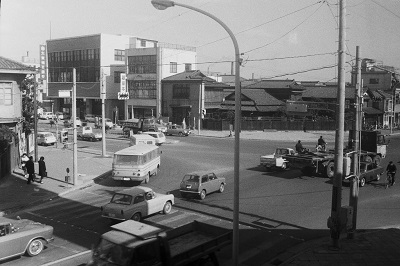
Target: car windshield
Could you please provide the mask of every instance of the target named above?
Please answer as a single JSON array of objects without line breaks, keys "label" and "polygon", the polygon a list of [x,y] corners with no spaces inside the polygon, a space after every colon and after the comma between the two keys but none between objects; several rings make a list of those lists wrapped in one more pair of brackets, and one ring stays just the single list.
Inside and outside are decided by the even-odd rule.
[{"label": "car windshield", "polygon": [[130,205],[132,201],[132,196],[124,194],[122,194],[118,193],[114,195],[111,200],[111,203],[121,204],[126,205]]},{"label": "car windshield", "polygon": [[188,182],[199,182],[199,176],[197,175],[185,175],[183,179],[183,181]]},{"label": "car windshield", "polygon": [[44,137],[53,137],[53,134],[51,133],[48,133],[44,134]]},{"label": "car windshield", "polygon": [[288,153],[287,149],[277,149],[276,151],[276,155],[284,155],[288,154]]}]

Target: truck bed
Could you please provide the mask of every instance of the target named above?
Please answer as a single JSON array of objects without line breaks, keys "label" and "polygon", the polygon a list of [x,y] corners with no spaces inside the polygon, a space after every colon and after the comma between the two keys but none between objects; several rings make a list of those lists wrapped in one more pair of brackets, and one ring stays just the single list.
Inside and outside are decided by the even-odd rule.
[{"label": "truck bed", "polygon": [[167,232],[167,237],[170,248],[172,263],[174,265],[184,265],[192,261],[208,255],[225,246],[231,244],[232,238],[232,234],[231,230],[196,221],[188,224],[171,230]]}]

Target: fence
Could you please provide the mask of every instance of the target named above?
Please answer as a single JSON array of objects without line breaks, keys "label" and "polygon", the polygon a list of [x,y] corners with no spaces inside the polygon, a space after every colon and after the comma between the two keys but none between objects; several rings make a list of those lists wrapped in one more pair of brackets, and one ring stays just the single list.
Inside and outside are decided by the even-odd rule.
[{"label": "fence", "polygon": [[[288,121],[268,120],[251,120],[247,119],[241,121],[241,130],[272,130],[287,131],[296,130],[319,131],[329,131],[336,130],[336,121],[332,120],[305,121],[301,120]],[[203,122],[203,129],[220,131],[225,130],[229,130],[229,126],[231,122],[228,120],[216,120],[204,119]],[[345,132],[353,128],[353,121],[345,121]]]}]

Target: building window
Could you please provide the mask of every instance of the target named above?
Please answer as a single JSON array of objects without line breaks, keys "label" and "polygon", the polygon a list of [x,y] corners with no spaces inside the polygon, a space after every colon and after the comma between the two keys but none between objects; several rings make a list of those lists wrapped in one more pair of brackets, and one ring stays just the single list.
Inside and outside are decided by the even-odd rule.
[{"label": "building window", "polygon": [[185,69],[186,73],[187,71],[191,71],[192,69],[192,64],[188,63],[186,64],[185,65]]},{"label": "building window", "polygon": [[119,71],[114,71],[114,83],[119,83],[121,82],[121,78],[120,74],[125,72]]},{"label": "building window", "polygon": [[115,49],[114,52],[114,60],[117,61],[125,61],[125,50],[121,50]]},{"label": "building window", "polygon": [[128,80],[128,86],[129,96],[131,99],[134,98],[153,99],[156,99],[156,80]]},{"label": "building window", "polygon": [[128,67],[129,73],[138,74],[152,73],[156,73],[157,67],[157,60],[156,55],[143,55],[141,56],[129,56],[128,59]]},{"label": "building window", "polygon": [[141,40],[141,47],[146,47],[146,40]]},{"label": "building window", "polygon": [[1,82],[0,85],[0,105],[12,105],[12,83],[8,82]]},{"label": "building window", "polygon": [[189,99],[190,95],[190,85],[188,84],[174,84],[173,87],[173,99]]},{"label": "building window", "polygon": [[379,79],[377,78],[372,78],[369,80],[369,84],[379,84]]},{"label": "building window", "polygon": [[177,73],[177,62],[170,62],[170,73]]}]

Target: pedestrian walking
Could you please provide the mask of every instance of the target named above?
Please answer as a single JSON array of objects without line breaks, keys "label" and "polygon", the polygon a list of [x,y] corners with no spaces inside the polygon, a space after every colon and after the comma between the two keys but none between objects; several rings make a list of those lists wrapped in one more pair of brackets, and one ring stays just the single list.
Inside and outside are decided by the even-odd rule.
[{"label": "pedestrian walking", "polygon": [[395,176],[397,169],[393,162],[394,161],[390,161],[386,169],[386,172],[391,175],[391,185],[392,187],[395,183]]},{"label": "pedestrian walking", "polygon": [[29,176],[28,177],[27,184],[29,184],[34,181],[35,171],[34,167],[33,156],[30,156],[28,161],[26,162],[26,166],[27,172]]},{"label": "pedestrian walking", "polygon": [[24,173],[25,178],[27,174],[26,163],[28,160],[29,162],[29,158],[26,153],[24,153],[21,158],[21,167],[24,172]]},{"label": "pedestrian walking", "polygon": [[39,167],[39,171],[40,181],[39,181],[42,185],[43,183],[43,178],[46,177],[47,177],[46,165],[44,159],[43,155],[42,157],[41,155],[39,162],[38,161]]}]

